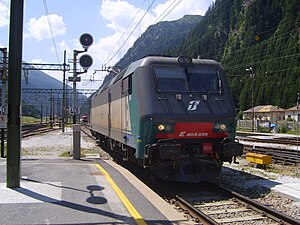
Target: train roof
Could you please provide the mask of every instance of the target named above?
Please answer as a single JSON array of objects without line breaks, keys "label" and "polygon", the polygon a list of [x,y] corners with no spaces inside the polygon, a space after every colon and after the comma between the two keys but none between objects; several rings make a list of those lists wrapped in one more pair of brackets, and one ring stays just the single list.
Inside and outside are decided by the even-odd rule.
[{"label": "train roof", "polygon": [[[120,79],[128,76],[134,72],[137,68],[146,66],[150,66],[154,64],[158,65],[161,64],[161,65],[166,64],[171,64],[178,65],[178,59],[181,57],[161,56],[147,56],[143,58],[132,63],[126,68],[119,73],[114,76],[105,83],[99,88],[96,95],[101,92],[109,86],[111,85]],[[190,59],[192,60],[192,64],[202,64],[216,66],[221,66],[220,65],[217,61],[208,59],[193,59],[189,57],[185,57]]]}]

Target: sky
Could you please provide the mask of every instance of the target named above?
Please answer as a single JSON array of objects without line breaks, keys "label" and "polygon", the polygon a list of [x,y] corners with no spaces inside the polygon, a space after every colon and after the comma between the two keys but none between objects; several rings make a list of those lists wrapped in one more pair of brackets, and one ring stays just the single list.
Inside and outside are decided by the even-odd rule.
[{"label": "sky", "polygon": [[[23,35],[23,61],[30,63],[45,63],[62,64],[64,51],[66,50],[67,63],[72,67],[73,50],[83,50],[79,40],[80,36],[85,33],[92,35],[93,39],[93,43],[89,48],[87,53],[93,58],[93,64],[86,74],[80,75],[82,81],[77,84],[77,88],[92,89],[97,89],[101,84],[107,72],[94,72],[102,68],[103,65],[112,66],[121,58],[133,44],[136,39],[151,25],[163,21],[169,21],[181,18],[186,14],[197,15],[204,15],[209,6],[212,4],[213,0],[100,0],[24,0]],[[9,34],[10,0],[0,0],[0,48],[8,47]],[[62,81],[62,72],[44,71],[59,80]],[[70,72],[67,76],[73,76]],[[79,53],[78,58],[83,55]]]}]

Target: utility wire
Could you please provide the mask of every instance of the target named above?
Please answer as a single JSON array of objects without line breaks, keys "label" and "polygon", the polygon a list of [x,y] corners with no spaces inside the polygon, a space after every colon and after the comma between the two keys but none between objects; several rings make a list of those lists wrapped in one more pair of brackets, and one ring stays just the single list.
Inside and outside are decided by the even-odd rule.
[{"label": "utility wire", "polygon": [[[158,20],[159,22],[161,21],[175,9],[182,0],[176,1],[178,0],[174,0],[164,11],[156,20],[153,24],[155,24]],[[118,50],[111,58],[108,62],[104,63],[106,64],[110,62],[117,54],[122,48],[128,40],[137,27],[141,22],[145,16],[146,14],[152,6],[155,1],[156,0],[153,0],[147,9],[143,16],[133,30],[129,35],[125,41]],[[172,8],[170,7],[174,4],[175,4]],[[168,12],[166,11],[170,8],[171,8]],[[142,6],[144,3],[143,1],[143,3]],[[160,18],[162,19],[159,19]]]},{"label": "utility wire", "polygon": [[[155,23],[162,21],[175,7],[183,0],[179,0],[179,2],[177,2],[177,3],[167,14],[166,11],[178,0],[174,0],[163,12],[164,13],[160,13],[162,14],[157,18],[153,24],[157,24]],[[166,13],[166,14],[164,17],[163,14]]]},{"label": "utility wire", "polygon": [[155,0],[153,0],[150,5],[149,5],[147,9],[139,21],[131,32],[127,38],[123,43],[119,49],[117,51],[111,58],[108,62],[104,63],[106,64],[108,63],[118,54],[125,44],[129,39],[138,26],[141,22],[145,16],[148,11],[149,11],[153,4],[154,4]]},{"label": "utility wire", "polygon": [[[261,51],[260,49],[257,53],[256,51],[256,56],[260,56],[258,55],[263,52],[263,53],[266,52],[266,51],[263,47],[264,45],[272,43],[274,41],[282,40],[283,39],[290,35],[290,33],[298,30],[299,28],[300,27],[295,27],[294,29],[282,34],[274,36],[259,43],[254,43],[253,45],[232,51],[228,54],[228,56],[245,51],[251,48],[255,45],[261,46],[260,47]],[[207,58],[209,58],[210,55],[216,52],[220,52],[220,51],[224,50],[225,47],[223,47],[216,50],[209,52],[206,53],[201,56],[203,56]],[[273,49],[269,49],[268,51],[273,51]],[[296,48],[298,46],[296,46],[292,48]],[[261,33],[265,32],[267,31],[263,31]],[[210,57],[214,57],[214,54],[213,56]]]},{"label": "utility wire", "polygon": [[43,0],[44,7],[47,19],[50,32],[52,40],[56,55],[58,63],[60,63],[60,59],[58,53],[58,52],[55,41],[53,32],[52,25],[50,19],[47,5],[47,1],[45,0]]},{"label": "utility wire", "polygon": [[140,7],[139,8],[134,16],[130,22],[121,36],[118,40],[114,47],[113,48],[104,61],[107,61],[114,50],[118,45],[120,41],[123,37],[127,31],[128,29],[131,25],[136,17],[140,11],[142,7],[146,1],[147,0],[144,0]]}]

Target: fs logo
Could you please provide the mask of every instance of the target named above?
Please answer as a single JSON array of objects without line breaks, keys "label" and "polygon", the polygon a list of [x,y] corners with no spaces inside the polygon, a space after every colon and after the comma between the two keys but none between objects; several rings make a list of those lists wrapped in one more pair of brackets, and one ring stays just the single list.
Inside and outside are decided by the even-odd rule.
[{"label": "fs logo", "polygon": [[190,101],[189,105],[188,106],[188,111],[192,111],[196,110],[198,106],[200,103],[200,101],[198,100],[196,101]]}]

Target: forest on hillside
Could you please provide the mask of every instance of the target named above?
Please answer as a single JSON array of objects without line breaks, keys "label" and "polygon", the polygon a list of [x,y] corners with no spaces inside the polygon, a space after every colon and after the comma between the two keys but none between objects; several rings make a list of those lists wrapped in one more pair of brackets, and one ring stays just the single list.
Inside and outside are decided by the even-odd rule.
[{"label": "forest on hillside", "polygon": [[[257,0],[216,0],[214,4],[209,8],[205,15],[195,28],[185,38],[185,42],[174,49],[170,49],[164,53],[175,56],[182,55],[187,55],[195,57],[214,59],[220,62],[228,74],[235,102],[239,111],[243,111],[251,108],[251,93],[254,92],[254,105],[261,105],[270,104],[285,108],[296,106],[297,94],[300,90],[300,7],[299,0],[267,0],[263,1]],[[251,66],[253,76],[249,70]]]},{"label": "forest on hillside", "polygon": [[124,68],[132,62],[144,57],[148,55],[156,55],[161,54],[165,51],[170,48],[174,48],[182,43],[187,34],[200,22],[203,16],[189,15],[185,15],[184,17],[178,20],[172,21],[163,21],[151,26],[136,40],[134,44],[127,52],[124,56],[117,64],[118,67]]}]

